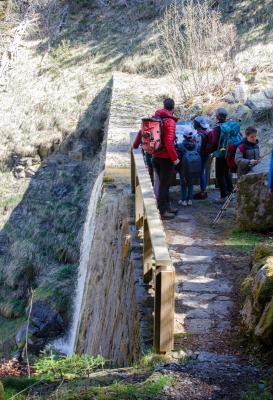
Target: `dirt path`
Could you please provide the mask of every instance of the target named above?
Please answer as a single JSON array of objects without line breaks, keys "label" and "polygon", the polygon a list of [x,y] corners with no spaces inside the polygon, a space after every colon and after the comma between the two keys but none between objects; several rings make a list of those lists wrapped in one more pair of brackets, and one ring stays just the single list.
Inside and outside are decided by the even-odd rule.
[{"label": "dirt path", "polygon": [[[210,200],[194,202],[194,206],[181,208],[177,217],[173,220],[165,222],[165,226],[170,252],[176,271],[175,341],[175,351],[185,351],[191,358],[190,363],[183,363],[176,366],[171,364],[163,368],[179,377],[177,386],[184,393],[178,394],[176,389],[168,398],[179,399],[242,399],[242,393],[247,385],[258,379],[259,371],[248,363],[247,359],[241,351],[238,339],[239,327],[238,319],[239,315],[239,303],[240,283],[249,270],[249,254],[243,250],[227,244],[226,239],[227,231],[231,230],[234,220],[234,214],[232,204],[226,215],[217,228],[213,229],[211,223],[221,206],[213,204],[218,194],[214,190],[210,194]],[[234,384],[237,389],[233,389]]]}]

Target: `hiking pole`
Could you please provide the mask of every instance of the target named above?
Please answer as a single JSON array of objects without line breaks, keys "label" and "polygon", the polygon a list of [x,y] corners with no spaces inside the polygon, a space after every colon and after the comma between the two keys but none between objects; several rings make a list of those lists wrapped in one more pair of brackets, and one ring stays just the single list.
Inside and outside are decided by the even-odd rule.
[{"label": "hiking pole", "polygon": [[233,196],[237,191],[237,184],[234,189],[230,195],[229,195],[227,199],[223,205],[221,209],[213,221],[213,226],[218,222],[219,222],[225,210],[226,210],[233,198]]}]

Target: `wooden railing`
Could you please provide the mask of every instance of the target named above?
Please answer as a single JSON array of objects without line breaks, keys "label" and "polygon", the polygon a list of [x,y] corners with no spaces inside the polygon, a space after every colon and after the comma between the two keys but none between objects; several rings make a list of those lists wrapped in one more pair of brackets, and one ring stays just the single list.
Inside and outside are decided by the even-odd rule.
[{"label": "wooden railing", "polygon": [[[155,291],[154,312],[154,347],[157,353],[164,353],[173,350],[174,334],[174,306],[175,284],[175,270],[172,264],[166,242],[166,238],[164,229],[157,207],[156,200],[148,171],[145,164],[141,150],[131,150],[131,178],[132,192],[135,193],[135,223],[137,228],[143,231],[143,276],[146,283],[152,282]],[[136,134],[131,133],[131,144]]]}]

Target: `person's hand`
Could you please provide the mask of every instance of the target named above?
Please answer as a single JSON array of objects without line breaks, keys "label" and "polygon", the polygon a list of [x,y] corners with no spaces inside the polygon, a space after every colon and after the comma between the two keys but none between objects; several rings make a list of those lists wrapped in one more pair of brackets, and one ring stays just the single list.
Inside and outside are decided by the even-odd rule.
[{"label": "person's hand", "polygon": [[173,162],[173,163],[176,167],[180,162],[180,160],[178,159]]}]

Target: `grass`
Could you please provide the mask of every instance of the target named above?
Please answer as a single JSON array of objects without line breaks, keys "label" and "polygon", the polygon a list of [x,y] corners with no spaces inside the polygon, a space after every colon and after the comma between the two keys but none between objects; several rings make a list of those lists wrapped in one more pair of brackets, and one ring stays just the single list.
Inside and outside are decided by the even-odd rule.
[{"label": "grass", "polygon": [[[95,398],[98,400],[147,400],[158,398],[165,387],[173,384],[174,380],[159,373],[153,372],[156,366],[164,361],[164,357],[155,354],[151,352],[144,354],[139,363],[134,366],[134,367],[116,370],[111,368],[101,356],[94,357],[85,355],[83,356],[75,355],[62,357],[51,351],[42,353],[39,358],[35,361],[33,367],[36,374],[29,379],[24,377],[9,377],[1,379],[5,390],[5,400],[24,391],[18,398],[41,399],[49,398],[62,400],[83,399]],[[35,386],[34,395],[32,389],[33,384]],[[105,366],[109,369],[104,370]]]},{"label": "grass", "polygon": [[233,246],[242,251],[246,253],[251,252],[252,252],[257,245],[262,244],[273,245],[273,238],[264,236],[264,235],[255,232],[243,231],[236,229],[229,233],[229,237],[226,240],[226,245],[231,246]]},{"label": "grass", "polygon": [[148,400],[153,399],[161,394],[165,386],[170,385],[172,381],[168,377],[158,374],[147,380],[143,382],[134,384],[119,383],[115,383],[109,386],[105,387],[97,387],[91,388],[75,394],[68,395],[63,397],[63,399],[70,400],[78,399],[83,400],[89,400],[92,396],[99,400]]},{"label": "grass", "polygon": [[[156,373],[147,379],[142,378],[142,382],[129,383],[124,380],[117,382],[112,382],[105,387],[102,380],[100,386],[95,385],[89,380],[72,380],[64,382],[58,391],[55,391],[56,386],[59,386],[55,380],[54,385],[48,381],[44,381],[39,385],[41,380],[37,377],[31,378],[3,378],[3,383],[5,391],[5,400],[11,399],[14,395],[19,400],[27,398],[41,400],[47,398],[63,400],[77,400],[75,399],[88,400],[95,397],[98,400],[151,400],[160,395],[165,387],[171,385],[174,381],[169,377],[163,376],[160,374]],[[31,386],[34,390],[36,394],[32,395]],[[19,392],[23,392],[20,396]]]},{"label": "grass", "polygon": [[27,318],[23,317],[16,319],[10,320],[0,316],[0,327],[1,325],[0,334],[0,356],[5,355],[15,346],[15,342],[10,340],[13,338],[14,334],[25,321],[26,319]]},{"label": "grass", "polygon": [[272,400],[273,398],[273,377],[272,375],[261,381],[262,382],[258,385],[254,385],[249,388],[247,392],[244,396],[242,400]]}]

